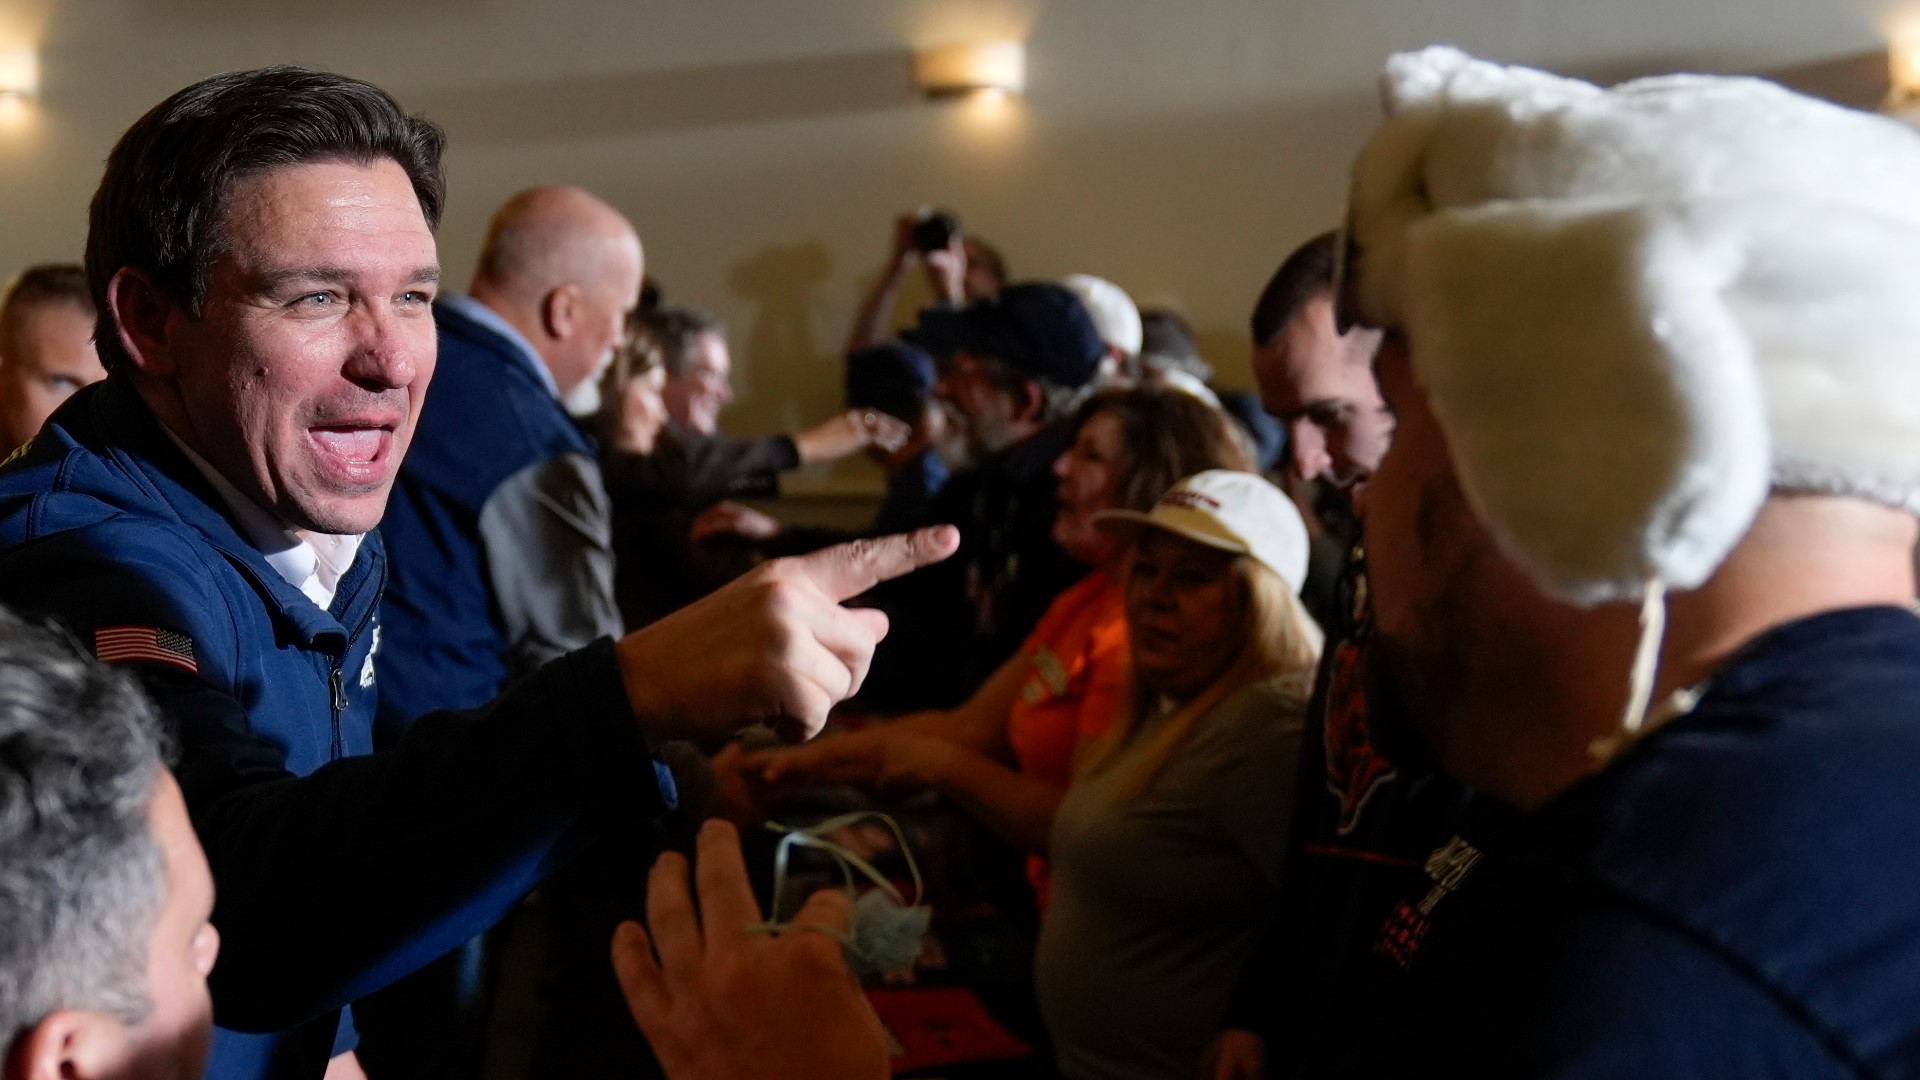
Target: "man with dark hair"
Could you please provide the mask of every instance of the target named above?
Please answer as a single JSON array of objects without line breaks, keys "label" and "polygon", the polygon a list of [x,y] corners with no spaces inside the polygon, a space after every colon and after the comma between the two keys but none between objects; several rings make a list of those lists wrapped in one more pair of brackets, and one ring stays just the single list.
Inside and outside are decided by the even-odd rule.
[{"label": "man with dark hair", "polygon": [[316,1077],[355,1043],[347,1006],[487,928],[609,819],[657,814],[676,800],[671,777],[654,749],[673,738],[714,743],[753,721],[772,721],[791,738],[817,731],[829,707],[858,688],[884,620],[836,602],[949,550],[955,538],[931,532],[769,564],[660,627],[562,655],[481,710],[419,718],[392,749],[374,752],[378,615],[386,559],[375,529],[410,441],[435,363],[432,303],[440,278],[433,232],[443,193],[439,130],[367,83],[293,67],[216,75],[171,97],[134,124],[113,149],[92,208],[87,265],[111,375],[74,398],[0,478],[0,591],[21,608],[55,615],[103,660],[134,665],[181,745],[180,784],[220,889],[216,916],[229,956],[212,983],[218,1021],[210,1077]]},{"label": "man with dark hair", "polygon": [[93,343],[95,313],[81,266],[45,264],[29,268],[17,277],[0,300],[0,458],[12,453],[35,435],[55,409],[76,390],[105,376]]},{"label": "man with dark hair", "polygon": [[1286,421],[1296,477],[1334,484],[1321,503],[1330,536],[1315,539],[1315,578],[1327,582],[1308,602],[1329,638],[1305,727],[1281,898],[1261,953],[1248,965],[1225,1024],[1214,1080],[1252,1080],[1263,1073],[1270,1048],[1272,1069],[1286,1076],[1294,1048],[1312,1039],[1357,996],[1379,920],[1418,871],[1422,859],[1453,829],[1466,796],[1461,785],[1442,774],[1397,716],[1393,698],[1363,678],[1373,646],[1363,539],[1346,490],[1369,474],[1391,444],[1395,423],[1376,384],[1371,364],[1382,335],[1365,329],[1340,332],[1334,322],[1335,233],[1314,237],[1288,256],[1263,293],[1252,315],[1256,378],[1269,413]]},{"label": "man with dark hair", "polygon": [[71,642],[0,611],[0,928],[0,1077],[9,1080],[199,1077],[207,1054],[212,1014],[205,983],[220,941],[207,919],[213,903],[212,881],[176,784],[162,762],[162,741],[154,710],[130,678],[81,655]]},{"label": "man with dark hair", "polygon": [[1334,326],[1332,296],[1336,241],[1330,232],[1307,242],[1285,260],[1261,294],[1251,318],[1254,371],[1267,411],[1286,426],[1292,469],[1302,480],[1323,480],[1344,491],[1369,474],[1391,441],[1394,420],[1381,397],[1372,372],[1372,360],[1380,345],[1380,334],[1363,328],[1342,332]]}]

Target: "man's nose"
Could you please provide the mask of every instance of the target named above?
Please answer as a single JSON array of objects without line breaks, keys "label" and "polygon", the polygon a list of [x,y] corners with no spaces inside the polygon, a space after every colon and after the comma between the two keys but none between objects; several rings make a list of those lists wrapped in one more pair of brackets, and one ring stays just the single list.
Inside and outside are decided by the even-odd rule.
[{"label": "man's nose", "polygon": [[[422,335],[411,333],[390,310],[366,309],[355,320],[357,334],[346,367],[346,374],[355,380],[388,388],[406,387],[414,381],[420,364],[416,351],[421,347],[418,340]],[[429,348],[432,343],[432,335],[425,335]]]},{"label": "man's nose", "polygon": [[1303,419],[1290,424],[1288,428],[1289,451],[1294,472],[1300,480],[1309,481],[1319,478],[1331,469],[1333,462],[1327,450],[1324,433],[1313,422]]}]

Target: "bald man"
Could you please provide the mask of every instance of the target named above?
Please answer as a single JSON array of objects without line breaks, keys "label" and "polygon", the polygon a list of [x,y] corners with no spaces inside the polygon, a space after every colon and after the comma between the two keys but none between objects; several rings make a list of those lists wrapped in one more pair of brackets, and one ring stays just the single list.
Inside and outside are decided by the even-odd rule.
[{"label": "bald man", "polygon": [[613,599],[609,508],[591,446],[565,414],[558,399],[591,377],[621,337],[625,315],[636,304],[644,267],[641,243],[633,226],[612,206],[576,187],[544,187],[516,194],[493,217],[468,294],[444,293],[434,303],[440,357],[432,394],[382,524],[391,562],[378,660],[381,706],[377,732],[391,737],[424,712],[487,703],[508,683],[550,659],[622,628]]}]

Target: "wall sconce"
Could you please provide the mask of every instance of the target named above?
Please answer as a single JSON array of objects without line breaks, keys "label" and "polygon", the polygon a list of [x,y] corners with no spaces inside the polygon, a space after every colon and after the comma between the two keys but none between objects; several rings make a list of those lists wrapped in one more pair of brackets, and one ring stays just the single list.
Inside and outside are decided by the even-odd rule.
[{"label": "wall sconce", "polygon": [[1889,91],[1882,110],[1896,115],[1911,116],[1920,110],[1920,38],[1909,38],[1889,44],[1887,51]]},{"label": "wall sconce", "polygon": [[969,96],[981,92],[1008,95],[1020,94],[1025,88],[1026,72],[1024,43],[1019,42],[995,42],[980,44],[940,46],[917,51],[914,56],[914,83],[925,96],[936,99]]},{"label": "wall sconce", "polygon": [[37,96],[40,84],[40,71],[37,51],[30,45],[0,46],[0,100],[21,100]]}]

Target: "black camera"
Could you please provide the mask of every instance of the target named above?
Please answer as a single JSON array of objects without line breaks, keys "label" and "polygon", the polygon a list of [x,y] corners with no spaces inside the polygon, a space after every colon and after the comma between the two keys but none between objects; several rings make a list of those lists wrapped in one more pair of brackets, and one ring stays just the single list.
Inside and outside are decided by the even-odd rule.
[{"label": "black camera", "polygon": [[959,219],[948,211],[925,211],[911,232],[911,241],[915,250],[923,254],[945,249],[960,229]]}]

